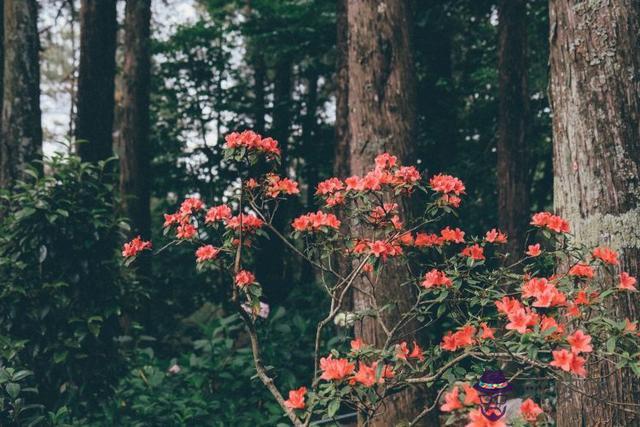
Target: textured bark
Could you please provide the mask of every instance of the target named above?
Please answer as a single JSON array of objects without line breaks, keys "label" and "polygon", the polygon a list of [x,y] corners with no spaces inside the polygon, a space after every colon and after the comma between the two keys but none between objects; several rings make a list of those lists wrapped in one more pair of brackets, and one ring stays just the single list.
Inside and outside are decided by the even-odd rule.
[{"label": "textured bark", "polygon": [[[349,99],[350,173],[361,175],[374,164],[374,157],[385,150],[404,161],[411,159],[415,121],[415,90],[414,71],[410,40],[411,21],[408,1],[400,0],[374,1],[370,0],[349,0],[348,5],[348,29],[349,33],[348,52]],[[400,287],[403,271],[389,262],[374,289],[368,281],[359,281],[356,286],[364,291],[353,290],[354,310],[360,311],[391,304],[391,308],[380,315],[389,326],[395,324],[400,314],[408,309],[413,297],[409,286]],[[372,422],[366,425],[381,426],[393,426],[412,419],[419,411],[418,399],[414,390],[406,390],[390,397]],[[355,333],[367,343],[380,348],[388,338],[374,317],[367,317],[356,324]],[[414,325],[409,325],[401,333],[410,335]],[[375,295],[374,303],[367,294]]]},{"label": "textured bark", "polygon": [[0,144],[0,187],[9,188],[18,179],[24,178],[22,173],[26,164],[42,157],[42,137],[40,101],[39,48],[39,38],[37,28],[37,5],[35,0],[4,0],[4,62],[2,118],[2,132]]},{"label": "textured bark", "polygon": [[[640,3],[634,0],[610,0],[579,2],[568,0],[552,0],[550,4],[551,92],[554,144],[554,202],[558,212],[569,220],[579,241],[590,246],[604,241],[621,251],[621,268],[636,276],[640,271],[640,241],[638,230],[640,203],[640,86]],[[626,409],[637,412],[640,401],[640,382],[627,371],[611,374],[612,368],[609,364],[589,365],[591,379],[573,384],[579,393],[562,386],[558,390],[557,426],[623,426],[640,425],[640,419],[610,402],[633,403]],[[640,312],[638,294],[627,293],[616,296],[609,310],[616,319],[638,319]],[[596,398],[585,397],[583,392]]]},{"label": "textured bark", "polygon": [[521,254],[524,248],[530,210],[530,176],[527,158],[527,143],[529,120],[529,101],[527,79],[527,41],[526,0],[501,0],[499,6],[499,58],[498,62],[499,82],[499,102],[497,162],[498,214],[499,228],[509,236],[507,247],[508,254]]},{"label": "textured bark", "polygon": [[349,124],[348,119],[349,103],[348,46],[347,0],[336,0],[336,25],[337,29],[336,40],[336,108],[335,131],[336,144],[333,171],[335,176],[343,178],[347,177],[350,169],[349,162]]},{"label": "textured bark", "polygon": [[123,90],[122,101],[122,115],[119,132],[120,166],[120,188],[124,212],[130,219],[134,233],[141,234],[145,239],[150,237],[150,186],[149,165],[150,161],[149,132],[150,32],[151,0],[127,0],[125,14],[124,65],[122,75]]},{"label": "textured bark", "polygon": [[81,158],[85,161],[99,161],[113,156],[113,128],[114,106],[115,60],[117,23],[116,10],[116,0],[82,0],[80,12],[81,38],[80,43],[80,60],[78,80],[76,125],[75,132],[75,139],[89,141],[78,145],[77,150]]}]

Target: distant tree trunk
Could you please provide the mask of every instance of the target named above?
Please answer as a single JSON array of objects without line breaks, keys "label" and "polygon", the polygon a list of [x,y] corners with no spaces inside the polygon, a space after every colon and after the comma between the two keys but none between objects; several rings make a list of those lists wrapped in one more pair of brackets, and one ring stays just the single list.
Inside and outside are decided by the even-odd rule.
[{"label": "distant tree trunk", "polygon": [[526,0],[501,0],[499,4],[499,23],[498,30],[499,36],[498,59],[499,89],[499,102],[497,162],[498,214],[499,228],[508,234],[507,250],[512,259],[514,254],[522,254],[525,242],[527,226],[530,213],[530,176],[528,164],[528,151],[527,144],[529,120],[529,100],[527,78],[527,41]]},{"label": "distant tree trunk", "polygon": [[[369,0],[350,0],[348,4],[348,29],[349,33],[348,62],[350,161],[350,173],[360,175],[374,166],[374,158],[383,151],[396,155],[402,161],[409,160],[413,151],[415,119],[415,77],[410,40],[411,17],[408,0],[373,1]],[[392,263],[388,261],[375,288],[367,280],[359,280],[356,286],[364,291],[353,290],[353,304],[356,311],[368,310],[375,306],[369,295],[375,294],[378,308],[391,303],[391,308],[380,315],[383,321],[392,326],[399,318],[400,314],[408,310],[413,297],[409,286],[401,287],[403,272]],[[406,390],[388,398],[383,410],[369,425],[378,426],[393,426],[413,419],[420,409],[417,394],[414,390]],[[366,343],[380,348],[388,338],[374,317],[367,317],[356,325],[355,332]],[[402,332],[411,335],[415,325],[409,325]],[[409,213],[406,207],[403,213]]]},{"label": "distant tree trunk", "polygon": [[77,150],[81,158],[85,161],[99,161],[113,156],[113,126],[114,104],[115,64],[116,34],[117,30],[116,5],[116,0],[82,0],[80,12],[81,38],[80,43],[80,59],[77,98],[77,110],[75,132],[76,139],[89,141],[77,145]]},{"label": "distant tree trunk", "polygon": [[335,136],[336,141],[335,156],[333,171],[335,176],[343,178],[347,177],[350,169],[349,162],[349,123],[348,119],[349,107],[348,103],[349,97],[348,52],[348,30],[347,7],[347,0],[337,0],[336,5],[336,25],[337,29],[336,40],[336,103]]},{"label": "distant tree trunk", "polygon": [[150,238],[150,170],[149,125],[150,69],[150,0],[127,0],[125,14],[124,63],[122,78],[123,83],[122,116],[119,135],[120,161],[120,188],[124,212],[130,219],[134,233],[139,234],[146,238]]},{"label": "distant tree trunk", "polygon": [[[2,116],[1,112],[2,106],[2,99],[4,91],[3,87],[4,73],[4,42],[3,44],[4,36],[4,0],[0,0],[0,138],[1,138],[2,121],[1,120]],[[2,154],[0,151],[0,161]],[[3,142],[0,139],[0,144]],[[1,177],[1,171],[0,174]]]},{"label": "distant tree trunk", "polygon": [[2,132],[0,144],[0,187],[9,188],[18,179],[24,178],[22,172],[26,164],[42,157],[42,136],[40,103],[39,38],[37,27],[37,4],[35,0],[4,0],[4,62],[2,118]]},{"label": "distant tree trunk", "polygon": [[255,124],[254,131],[260,134],[264,134],[265,130],[265,121],[266,99],[265,95],[266,77],[266,73],[267,69],[264,57],[261,53],[255,53],[252,61],[254,68],[254,81],[255,103],[254,109],[255,119]]},{"label": "distant tree trunk", "polygon": [[[621,269],[637,276],[640,271],[640,245],[636,231],[640,218],[640,193],[637,186],[640,173],[640,33],[640,3],[634,0],[616,0],[577,3],[571,0],[550,0],[550,32],[551,103],[553,111],[554,160],[554,203],[559,214],[568,219],[578,241],[589,246],[604,242],[621,251]],[[639,426],[640,382],[628,370],[613,374],[610,363],[589,364],[589,378],[584,381],[575,381],[571,386],[579,391],[560,386],[558,393],[557,423],[558,427],[581,426]],[[638,319],[640,315],[640,301],[638,294],[626,293],[615,296],[609,312],[618,319]],[[627,403],[626,411],[607,402]]]},{"label": "distant tree trunk", "polygon": [[[284,56],[276,60],[275,67],[272,124],[270,135],[279,142],[281,149],[281,166],[280,171],[281,175],[286,175],[289,157],[289,133],[291,124],[292,64],[290,57]],[[263,240],[259,257],[261,261],[257,266],[257,274],[271,303],[282,302],[292,289],[291,270],[292,264],[284,262],[286,254],[285,247],[280,239]],[[291,214],[289,203],[281,204],[273,223],[274,227],[282,232],[288,226]]]}]

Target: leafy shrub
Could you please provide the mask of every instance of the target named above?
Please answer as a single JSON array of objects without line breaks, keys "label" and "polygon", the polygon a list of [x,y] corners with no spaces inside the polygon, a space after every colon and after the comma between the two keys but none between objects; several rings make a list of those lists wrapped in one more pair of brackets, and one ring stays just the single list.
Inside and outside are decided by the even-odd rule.
[{"label": "leafy shrub", "polygon": [[[238,314],[225,315],[221,308],[206,303],[204,307],[185,321],[191,323],[200,319],[211,319],[198,325],[195,339],[191,340],[191,348],[175,358],[161,359],[150,347],[138,349],[133,358],[129,374],[121,381],[114,400],[105,405],[103,413],[93,417],[89,424],[96,425],[157,426],[180,426],[187,425],[210,426],[234,426],[277,425],[282,418],[282,412],[266,390],[258,386],[251,351],[247,346],[247,337]],[[269,339],[265,342],[264,355],[266,361],[286,363],[292,368],[276,380],[284,387],[291,387],[311,373],[305,371],[311,360],[311,355],[304,351],[304,345],[311,345],[313,320],[298,313],[280,308],[274,310],[269,319],[260,324],[261,332]],[[308,307],[313,292],[291,297],[308,302],[299,307]]]},{"label": "leafy shrub", "polygon": [[45,165],[46,177],[30,169],[31,182],[18,184],[13,194],[4,196],[6,214],[0,226],[0,334],[23,343],[15,358],[32,371],[43,403],[50,409],[63,404],[90,406],[109,391],[123,369],[123,359],[114,339],[123,333],[119,319],[130,310],[138,295],[134,281],[125,282],[120,264],[116,260],[122,225],[115,212],[112,179],[104,162],[97,165],[82,163],[77,157],[57,155]]}]

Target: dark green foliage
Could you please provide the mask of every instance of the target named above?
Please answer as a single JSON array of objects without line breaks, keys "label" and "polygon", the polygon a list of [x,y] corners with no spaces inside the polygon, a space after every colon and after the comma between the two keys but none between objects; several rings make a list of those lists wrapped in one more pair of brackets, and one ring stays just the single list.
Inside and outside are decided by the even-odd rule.
[{"label": "dark green foliage", "polygon": [[123,276],[117,251],[123,239],[120,222],[114,212],[114,197],[109,175],[104,175],[105,162],[95,165],[83,163],[75,156],[56,156],[44,166],[49,173],[44,177],[30,170],[34,183],[20,183],[12,196],[7,197],[8,213],[2,223],[0,233],[0,334],[20,343],[15,357],[19,364],[33,371],[41,402],[49,409],[64,404],[85,408],[108,395],[124,366],[116,338],[123,334],[121,324],[135,308],[137,283]]}]

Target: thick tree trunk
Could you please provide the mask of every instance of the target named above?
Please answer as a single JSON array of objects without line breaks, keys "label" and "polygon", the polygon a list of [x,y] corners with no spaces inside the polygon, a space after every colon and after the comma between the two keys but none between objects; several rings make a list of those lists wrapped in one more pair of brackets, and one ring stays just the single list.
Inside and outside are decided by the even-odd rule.
[{"label": "thick tree trunk", "polygon": [[[397,156],[402,161],[410,160],[413,144],[415,120],[415,80],[410,38],[411,21],[408,1],[401,0],[374,1],[370,0],[350,0],[348,4],[348,82],[350,150],[350,173],[360,175],[374,166],[374,157],[385,151]],[[353,290],[353,300],[354,310],[361,311],[390,304],[392,308],[382,313],[381,317],[386,324],[393,325],[398,320],[399,314],[407,310],[413,298],[409,286],[400,287],[403,272],[389,261],[374,289],[368,281],[359,281],[356,286],[364,291]],[[393,426],[413,419],[420,409],[415,390],[406,390],[390,397],[380,412],[369,425],[380,426]],[[380,348],[388,338],[374,317],[367,317],[356,324],[355,333],[367,343]],[[411,334],[413,324],[409,325],[402,333]],[[375,295],[374,303],[369,295]]]},{"label": "thick tree trunk", "polygon": [[85,161],[99,161],[113,156],[113,126],[114,104],[115,64],[116,34],[117,30],[116,0],[82,0],[80,12],[81,37],[80,44],[80,59],[77,98],[77,110],[75,136],[77,140],[84,140],[89,142],[78,144],[77,150],[81,158]]},{"label": "thick tree trunk", "polygon": [[498,213],[499,228],[508,234],[507,252],[513,256],[523,254],[530,211],[530,176],[527,158],[527,143],[529,120],[529,106],[527,76],[527,41],[526,0],[501,0],[499,6],[499,58],[498,62],[499,84],[499,102],[497,162]]},{"label": "thick tree trunk", "polygon": [[122,76],[123,85],[122,114],[119,133],[120,165],[120,188],[124,212],[130,219],[134,233],[140,234],[145,238],[150,238],[150,181],[149,170],[150,159],[149,136],[150,44],[150,0],[127,0],[125,16],[124,66]]},{"label": "thick tree trunk", "polygon": [[[634,0],[589,1],[577,3],[571,0],[552,0],[550,4],[551,94],[553,113],[554,159],[554,203],[559,213],[570,221],[577,239],[588,246],[604,241],[621,252],[621,268],[633,275],[640,273],[640,242],[637,231],[640,220],[640,191],[638,187],[640,172],[640,25],[640,3]],[[610,364],[589,365],[589,378],[571,384],[578,392],[559,386],[557,421],[558,427],[581,426],[625,426],[640,425],[637,414],[640,401],[640,382],[627,371],[613,373]],[[616,296],[610,312],[620,320],[625,318],[638,319],[640,315],[640,301],[637,294],[626,293]],[[629,403],[626,411],[609,402]]]},{"label": "thick tree trunk", "polygon": [[266,73],[267,69],[264,57],[261,53],[255,53],[252,61],[254,68],[254,81],[255,103],[254,107],[255,121],[254,131],[260,134],[264,134],[265,128],[265,123],[266,101],[265,95],[266,77]]},{"label": "thick tree trunk", "polygon": [[16,180],[25,177],[22,173],[26,164],[42,157],[42,136],[40,103],[39,46],[39,39],[37,27],[37,4],[35,0],[4,0],[4,62],[2,118],[2,132],[0,144],[0,187],[9,188]]}]

